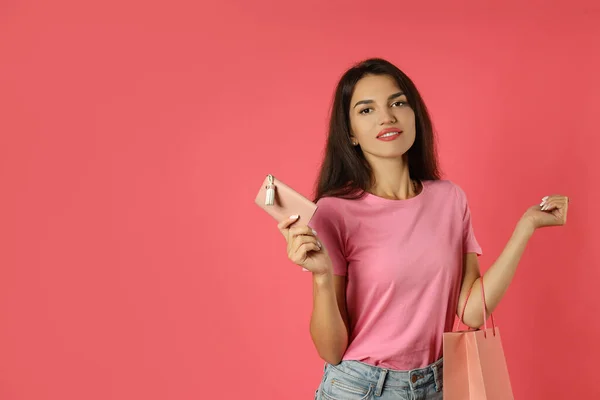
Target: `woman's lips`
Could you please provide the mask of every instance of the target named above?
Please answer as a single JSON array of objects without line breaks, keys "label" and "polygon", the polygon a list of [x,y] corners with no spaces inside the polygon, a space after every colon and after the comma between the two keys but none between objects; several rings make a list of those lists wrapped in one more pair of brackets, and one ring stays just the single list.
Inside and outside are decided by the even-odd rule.
[{"label": "woman's lips", "polygon": [[378,140],[385,141],[390,141],[394,140],[400,136],[402,132],[400,131],[398,132],[391,132],[378,137],[377,138]]}]

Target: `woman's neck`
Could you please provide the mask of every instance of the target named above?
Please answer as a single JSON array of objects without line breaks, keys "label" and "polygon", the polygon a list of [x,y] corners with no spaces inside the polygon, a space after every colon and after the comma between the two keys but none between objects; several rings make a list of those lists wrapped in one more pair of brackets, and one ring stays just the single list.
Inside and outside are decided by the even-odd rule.
[{"label": "woman's neck", "polygon": [[369,192],[377,196],[390,199],[405,200],[413,197],[418,194],[418,188],[415,182],[411,181],[406,154],[402,158],[396,159],[379,159],[370,161],[374,177],[374,183]]}]

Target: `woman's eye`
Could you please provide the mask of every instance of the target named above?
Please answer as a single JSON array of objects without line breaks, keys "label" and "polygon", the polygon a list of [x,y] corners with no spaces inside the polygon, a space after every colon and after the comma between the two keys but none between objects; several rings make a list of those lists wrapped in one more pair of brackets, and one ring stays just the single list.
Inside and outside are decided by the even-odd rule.
[{"label": "woman's eye", "polygon": [[[407,105],[407,102],[403,101],[398,101],[393,103],[392,102],[392,106],[403,106]],[[366,108],[360,111],[359,110],[359,114],[363,114],[365,115],[370,113],[370,110],[372,110],[372,108]]]}]

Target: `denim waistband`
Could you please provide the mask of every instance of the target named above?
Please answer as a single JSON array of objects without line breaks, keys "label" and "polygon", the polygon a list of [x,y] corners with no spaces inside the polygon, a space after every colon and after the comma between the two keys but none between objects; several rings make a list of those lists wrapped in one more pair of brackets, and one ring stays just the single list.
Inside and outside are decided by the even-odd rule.
[{"label": "denim waistband", "polygon": [[436,390],[442,387],[443,358],[427,366],[422,368],[404,371],[378,367],[358,361],[352,360],[345,360],[336,365],[326,364],[325,368],[330,367],[366,383],[373,383],[376,387],[376,395],[380,395],[384,387],[391,387],[404,388],[414,390],[435,382]]}]

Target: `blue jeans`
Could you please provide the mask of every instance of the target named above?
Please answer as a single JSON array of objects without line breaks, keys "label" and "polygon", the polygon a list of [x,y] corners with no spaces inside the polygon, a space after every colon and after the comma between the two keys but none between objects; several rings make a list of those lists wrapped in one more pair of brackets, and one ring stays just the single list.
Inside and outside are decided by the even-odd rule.
[{"label": "blue jeans", "polygon": [[401,371],[377,367],[357,361],[343,361],[337,365],[325,364],[323,378],[315,394],[315,400],[438,400],[443,399],[442,387],[443,383],[443,358],[424,368],[407,371]]}]

